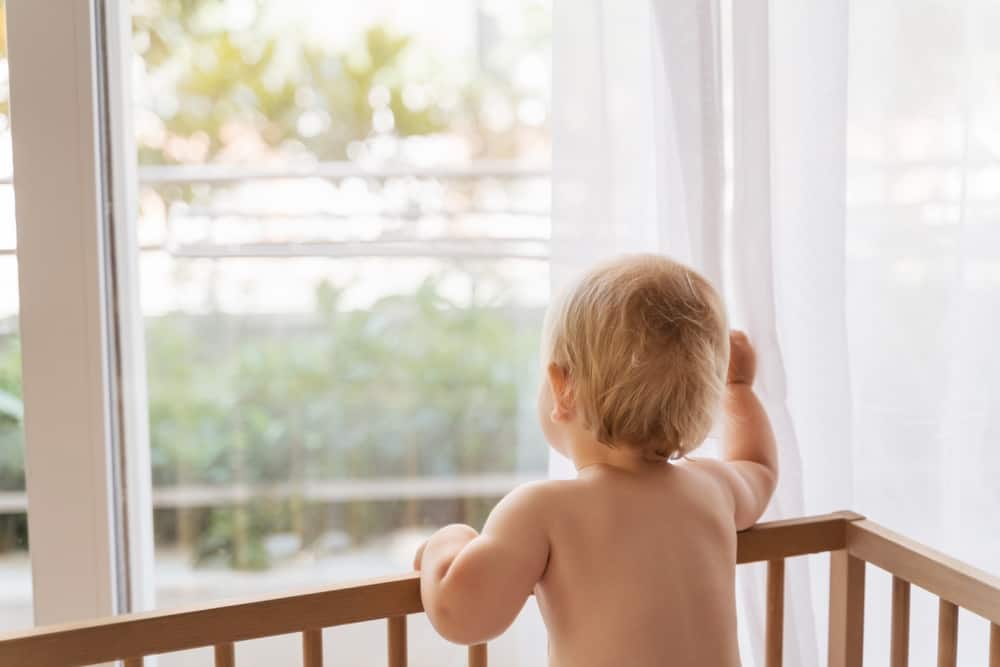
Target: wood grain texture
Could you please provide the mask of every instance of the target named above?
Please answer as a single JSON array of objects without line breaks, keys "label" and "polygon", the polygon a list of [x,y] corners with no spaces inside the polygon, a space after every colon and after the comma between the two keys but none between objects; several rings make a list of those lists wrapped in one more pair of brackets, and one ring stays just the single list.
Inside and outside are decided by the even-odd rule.
[{"label": "wood grain texture", "polygon": [[892,582],[891,632],[890,651],[890,667],[908,667],[909,647],[910,599],[910,583],[894,575]]},{"label": "wood grain texture", "polygon": [[766,623],[765,630],[765,667],[782,667],[783,661],[783,637],[784,603],[785,561],[781,559],[769,561],[767,571]]},{"label": "wood grain texture", "polygon": [[958,606],[942,598],[939,602],[938,637],[938,656],[937,663],[938,667],[956,667],[957,657]]},{"label": "wood grain texture", "polygon": [[323,640],[322,629],[313,629],[305,630],[302,634],[303,660],[303,667],[323,667]]},{"label": "wood grain texture", "polygon": [[470,646],[468,650],[468,667],[488,667],[488,653],[487,644],[480,644],[478,645]]},{"label": "wood grain texture", "polygon": [[388,627],[388,667],[407,667],[408,658],[407,635],[407,620],[405,616],[396,616],[388,619],[387,623]]},{"label": "wood grain texture", "polygon": [[756,562],[843,549],[846,543],[846,524],[863,519],[861,515],[847,511],[812,517],[763,523],[741,532],[738,537],[737,563]]},{"label": "wood grain texture", "polygon": [[[122,616],[95,621],[47,627],[0,637],[0,664],[31,664],[40,667],[61,667],[68,664],[93,664],[141,655],[148,655],[240,641],[362,621],[401,616],[422,611],[418,575],[412,574],[247,601],[192,608]],[[741,562],[776,559],[843,547],[846,524],[861,520],[861,516],[847,511],[826,515],[760,524],[738,535],[738,557]]]},{"label": "wood grain texture", "polygon": [[183,650],[276,635],[295,633],[318,627],[327,627],[422,612],[418,575],[409,574],[404,576],[378,579],[268,598],[189,609],[126,615],[95,621],[39,628],[5,638],[0,635],[0,665],[30,664],[34,667],[61,667],[109,662],[129,656],[146,655]]},{"label": "wood grain texture", "polygon": [[[308,667],[318,667],[322,641],[319,629],[368,620],[390,618],[388,643],[392,667],[405,663],[405,615],[422,612],[418,574],[411,574],[252,600],[178,610],[121,616],[108,619],[46,627],[0,636],[0,665],[30,664],[36,667],[59,667],[126,660],[126,667],[142,667],[140,656],[214,646],[219,664],[231,664],[233,642],[291,633],[303,633],[303,655]],[[768,589],[769,623],[767,640],[769,665],[781,664],[782,623],[775,622],[783,605],[783,578],[777,575],[785,566],[776,564],[787,557],[831,550],[829,657],[832,667],[858,667],[864,638],[864,596],[866,560],[894,574],[892,642],[892,667],[903,667],[907,661],[909,592],[911,584],[928,590],[946,601],[942,609],[942,664],[952,664],[950,618],[956,604],[992,621],[990,667],[1000,666],[1000,580],[847,511],[828,515],[761,524],[738,534],[738,562],[771,561]],[[469,664],[478,667],[486,664],[486,646],[469,648]]]},{"label": "wood grain texture", "polygon": [[847,525],[847,547],[850,553],[963,608],[984,617],[994,623],[1000,623],[1000,579],[960,561],[887,529],[871,521],[861,520]]},{"label": "wood grain texture", "polygon": [[828,667],[861,667],[863,655],[865,573],[865,563],[851,555],[845,550],[831,552],[830,561],[829,629],[828,654]]}]

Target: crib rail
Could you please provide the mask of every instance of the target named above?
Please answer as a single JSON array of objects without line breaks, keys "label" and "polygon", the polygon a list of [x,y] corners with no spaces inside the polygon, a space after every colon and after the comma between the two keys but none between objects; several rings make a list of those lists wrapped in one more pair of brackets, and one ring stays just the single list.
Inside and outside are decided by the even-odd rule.
[{"label": "crib rail", "polygon": [[[738,563],[767,561],[766,666],[782,666],[785,558],[831,552],[830,587],[829,663],[830,667],[860,667],[863,642],[865,569],[866,561],[893,573],[892,642],[892,667],[908,665],[909,585],[918,585],[941,598],[939,626],[939,667],[955,666],[957,639],[957,609],[961,606],[991,621],[990,667],[1000,667],[1000,580],[894,533],[850,511],[762,524],[739,534],[737,556]],[[121,616],[103,620],[47,627],[0,637],[0,666],[58,667],[124,660],[125,667],[142,667],[143,656],[213,646],[216,667],[234,667],[234,643],[274,635],[301,633],[304,667],[323,667],[322,628],[385,618],[389,667],[407,666],[407,615],[423,612],[417,575],[411,574],[273,597],[187,609]],[[486,645],[469,647],[469,667],[487,667]]]},{"label": "crib rail", "polygon": [[[963,608],[990,621],[989,667],[1000,667],[1000,579],[885,528],[871,521],[861,519],[849,522],[846,528],[846,550],[832,553],[831,570],[831,665],[860,666],[863,645],[864,581],[865,563],[869,563],[893,574],[890,649],[890,667],[906,667],[908,660],[910,586],[915,585],[937,596],[939,603],[937,663],[939,667],[955,667],[957,662],[958,628],[958,609]],[[834,594],[836,592],[837,634],[833,634],[835,605]]]}]

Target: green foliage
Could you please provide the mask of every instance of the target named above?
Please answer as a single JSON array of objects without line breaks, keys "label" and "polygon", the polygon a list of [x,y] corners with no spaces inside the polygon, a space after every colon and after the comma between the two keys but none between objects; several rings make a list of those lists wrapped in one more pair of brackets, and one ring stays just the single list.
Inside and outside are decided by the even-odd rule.
[{"label": "green foliage", "polygon": [[[442,295],[438,280],[429,279],[409,294],[384,297],[365,310],[345,311],[340,306],[342,291],[326,283],[317,288],[317,312],[292,323],[273,317],[172,314],[147,321],[150,429],[153,478],[155,486],[294,483],[312,479],[354,479],[513,472],[525,463],[518,460],[519,397],[531,383],[539,313],[509,310],[495,303],[455,304]],[[293,503],[257,498],[245,506],[200,511],[192,547],[197,560],[225,559],[232,566],[254,569],[268,566],[263,540],[272,531],[296,530]],[[19,416],[0,412],[0,489],[24,489],[23,442]],[[0,393],[21,396],[20,352],[16,339],[0,340]],[[382,532],[396,520],[392,512],[364,503],[351,508],[353,538]],[[545,469],[545,448],[538,444],[530,461],[539,470]]]},{"label": "green foliage", "polygon": [[[283,150],[293,155],[302,152],[321,160],[345,159],[348,143],[372,135],[374,106],[369,95],[377,85],[388,93],[386,108],[393,113],[395,135],[400,136],[441,132],[449,122],[440,106],[413,110],[403,103],[403,78],[399,68],[413,41],[408,37],[391,34],[385,27],[373,26],[362,34],[357,50],[339,53],[305,41],[294,31],[271,32],[264,18],[267,3],[258,2],[250,24],[238,30],[210,17],[220,12],[226,3],[217,1],[161,0],[144,4],[134,15],[133,29],[149,79],[157,81],[151,106],[163,123],[167,138],[196,139],[207,143],[207,149],[193,161],[212,161],[225,151],[228,143],[245,142],[250,135],[266,149]],[[154,164],[186,161],[171,153],[163,140],[155,145],[140,145],[140,162]],[[299,122],[308,114],[311,123]]]},{"label": "green foliage", "polygon": [[[271,564],[262,537],[281,529],[285,505],[265,498],[256,498],[249,501],[245,506],[213,508],[203,514],[193,555],[195,562],[221,561],[235,568],[246,570],[265,570]],[[248,536],[244,544],[238,544],[240,534]]]},{"label": "green foliage", "polygon": [[6,340],[0,339],[0,490],[22,490],[24,486],[24,442],[21,422],[23,417],[22,394],[21,358],[19,340],[13,338]]},{"label": "green foliage", "polygon": [[[537,317],[522,325],[524,314],[491,304],[456,305],[442,296],[437,280],[427,280],[411,294],[385,297],[366,310],[346,311],[340,308],[341,291],[326,283],[318,288],[316,316],[296,322],[267,319],[172,315],[148,322],[149,393],[154,484],[184,484],[283,483],[291,481],[425,476],[517,471],[519,396],[531,382]],[[238,511],[217,508],[202,516],[194,547],[197,559],[226,558],[231,566],[253,568],[267,566],[262,540],[272,530],[288,530],[294,522],[288,502],[259,499]],[[389,514],[369,506],[352,508],[354,539],[389,528]],[[545,448],[538,445],[533,463],[544,470]],[[243,535],[236,531],[242,515]]]},{"label": "green foliage", "polygon": [[328,120],[329,126],[314,137],[299,137],[309,152],[323,159],[344,159],[346,147],[353,141],[364,138],[374,133],[371,94],[378,86],[387,94],[385,108],[391,111],[394,121],[394,133],[400,136],[422,135],[442,131],[454,120],[440,106],[413,110],[403,103],[403,79],[398,66],[413,42],[410,38],[391,34],[384,28],[375,26],[365,32],[361,41],[360,54],[331,53],[318,47],[304,47],[301,58],[305,66],[299,84],[299,98],[309,101],[306,109]]},{"label": "green foliage", "polygon": [[[23,417],[21,359],[19,340],[15,337],[0,337],[0,491],[23,491],[25,487],[24,439],[22,425]],[[10,549],[27,549],[27,522],[25,514],[0,514],[0,553]]]},{"label": "green foliage", "polygon": [[524,333],[514,314],[489,305],[458,306],[442,297],[436,281],[427,280],[413,294],[385,297],[363,311],[343,311],[338,307],[339,291],[325,284],[318,291],[319,314],[309,320],[292,323],[244,318],[169,316],[149,321],[148,345],[151,436],[156,484],[188,483],[281,482],[289,479],[451,474],[462,472],[514,470],[518,396],[531,369],[533,334]]},{"label": "green foliage", "polygon": [[[519,396],[531,376],[538,318],[489,302],[457,305],[444,297],[436,280],[428,280],[412,294],[384,298],[365,311],[342,309],[339,289],[326,284],[317,291],[317,313],[291,322],[265,317],[171,314],[147,322],[151,450],[154,484],[261,484],[318,479],[436,475],[513,471],[526,463],[517,457]],[[139,104],[163,131],[138,135],[140,165],[281,159],[342,160],[351,144],[384,132],[400,137],[447,132],[466,141],[472,154],[514,158],[527,132],[517,126],[491,131],[479,122],[484,98],[503,98],[511,109],[517,107],[510,53],[501,67],[479,62],[482,71],[456,82],[440,76],[440,63],[424,62],[423,75],[406,69],[416,50],[412,39],[376,25],[363,32],[352,47],[341,52],[303,39],[302,35],[266,20],[275,0],[250,2],[252,11],[235,26],[226,0],[137,0],[132,3],[134,43],[150,96]],[[263,537],[271,532],[301,530],[296,503],[258,499],[246,506],[197,511],[194,552],[198,560],[222,559],[239,568],[267,567]],[[24,489],[24,445],[20,414],[21,374],[18,340],[0,338],[0,490]],[[342,510],[354,539],[398,521],[401,511],[358,502]],[[25,542],[23,515],[0,527],[0,548]],[[199,186],[162,186],[159,193],[167,200],[194,200]],[[431,90],[422,104],[407,104],[407,85]],[[375,129],[375,113],[392,114],[392,131]],[[530,463],[542,470],[546,451],[540,446]],[[482,513],[482,503],[469,503],[466,512]],[[547,17],[535,16],[534,24],[548,26]],[[3,40],[3,4],[0,0],[0,36]],[[6,114],[6,99],[0,99],[0,115]]]}]

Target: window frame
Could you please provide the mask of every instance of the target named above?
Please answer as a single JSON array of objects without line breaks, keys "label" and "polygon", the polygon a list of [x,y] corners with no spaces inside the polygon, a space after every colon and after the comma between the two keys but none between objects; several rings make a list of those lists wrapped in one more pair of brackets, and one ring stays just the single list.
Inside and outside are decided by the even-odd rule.
[{"label": "window frame", "polygon": [[130,86],[133,57],[130,7],[126,0],[7,0],[7,16],[13,151],[25,415],[24,432],[34,619],[38,626],[144,610],[155,607],[154,539],[144,323],[139,292],[139,246],[136,229],[138,184]]},{"label": "window frame", "polygon": [[25,414],[24,422],[29,539],[35,624],[41,625],[104,616],[151,607],[153,547],[144,354],[137,280],[137,247],[134,240],[135,191],[127,176],[134,171],[127,73],[131,68],[129,17],[127,3],[113,0],[8,1],[7,16],[21,332]]}]

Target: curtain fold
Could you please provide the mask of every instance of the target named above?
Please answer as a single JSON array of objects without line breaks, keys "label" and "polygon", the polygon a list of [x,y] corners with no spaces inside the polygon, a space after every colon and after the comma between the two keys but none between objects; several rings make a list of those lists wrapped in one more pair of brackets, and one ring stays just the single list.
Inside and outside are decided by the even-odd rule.
[{"label": "curtain fold", "polygon": [[[856,508],[853,494],[854,472],[852,396],[846,317],[846,150],[848,35],[848,2],[773,3],[770,21],[771,122],[772,242],[777,331],[785,367],[786,405],[797,436],[803,507],[806,514]],[[813,558],[810,575],[815,633],[816,659],[787,660],[786,664],[819,665],[826,654],[828,585],[825,568]],[[799,641],[809,641],[804,633],[798,633]]]},{"label": "curtain fold", "polygon": [[[759,390],[779,438],[783,471],[770,519],[803,514],[803,460],[799,452],[793,408],[808,409],[789,400],[783,335],[800,342],[817,327],[813,318],[787,327],[781,306],[796,303],[777,283],[781,277],[775,250],[791,236],[775,225],[777,219],[792,228],[794,217],[810,207],[773,194],[772,176],[789,177],[829,146],[822,142],[797,152],[772,133],[774,117],[806,127],[814,106],[823,106],[831,123],[842,126],[845,110],[843,73],[810,106],[795,96],[777,98],[772,85],[770,22],[780,20],[808,30],[823,30],[831,12],[779,8],[777,16],[769,16],[767,0],[741,0],[730,5],[706,0],[555,0],[554,66],[552,283],[555,290],[596,261],[627,252],[661,252],[704,272],[724,294],[735,322],[748,330],[760,352]],[[786,664],[817,664],[818,652],[810,573],[805,560],[790,562],[787,572]],[[762,568],[743,568],[739,576],[742,651],[746,664],[761,664],[764,602]],[[832,33],[797,71],[775,73],[793,79],[821,72],[834,74],[845,53],[845,32],[834,23]],[[732,212],[726,225],[727,177],[724,161],[724,68],[732,77]],[[825,157],[841,178],[809,180],[816,205],[843,198],[843,161],[833,149]],[[820,217],[831,224],[828,236],[843,235],[842,209]],[[569,476],[573,472],[568,463],[553,454],[552,475]],[[831,291],[822,280],[809,288],[829,299]],[[832,244],[829,262],[836,264],[837,244]],[[733,62],[725,62],[727,36]],[[838,404],[849,405],[849,394],[843,393]],[[829,339],[844,326],[831,326]],[[830,391],[847,390],[845,382]]]},{"label": "curtain fold", "polygon": [[[1000,573],[1000,360],[996,342],[1000,313],[1000,84],[1000,4],[987,0],[855,1],[850,4],[848,61],[846,287],[849,359],[853,392],[854,456],[851,468],[856,509],[882,523],[992,573]],[[933,654],[937,601],[917,590],[912,601],[912,652],[915,658]],[[961,614],[959,664],[986,665],[986,622],[970,614]],[[872,580],[868,614],[875,623],[889,615],[886,583]],[[885,663],[885,647],[873,641],[866,644],[866,663]]]},{"label": "curtain fold", "polygon": [[[773,246],[777,234],[773,182],[774,137],[780,133],[780,128],[772,128],[772,113],[778,111],[773,101],[768,0],[738,0],[732,4],[733,190],[731,245],[732,280],[726,299],[737,323],[746,329],[758,352],[759,370],[755,388],[770,417],[778,444],[781,467],[779,484],[765,518],[782,518],[803,515],[802,461],[796,429],[787,401],[787,378],[779,330],[780,314],[776,296],[776,257]],[[816,645],[808,561],[797,558],[786,565],[785,655],[789,665],[817,664]],[[762,566],[739,569],[737,576],[745,624],[755,664],[762,664],[764,625],[761,611],[766,607]]]},{"label": "curtain fold", "polygon": [[718,3],[714,0],[685,0],[670,3],[669,11],[646,0],[588,0],[581,2],[558,0],[554,4],[553,107],[553,189],[552,276],[556,288],[600,258],[624,252],[670,248],[676,258],[703,268],[714,280],[721,280],[721,241],[723,192],[721,99]]},{"label": "curtain fold", "polygon": [[[693,265],[722,287],[734,324],[746,328],[760,351],[759,391],[779,436],[782,478],[769,518],[850,508],[991,572],[1000,573],[1000,355],[995,342],[1000,319],[1000,84],[1000,4],[983,0],[838,0],[826,2],[769,2],[765,0],[555,0],[554,200],[552,272],[554,288],[598,259],[625,252],[658,251]],[[820,558],[788,563],[785,665],[819,665],[826,652],[827,569]],[[760,571],[740,573],[741,645],[745,665],[760,665],[763,601]],[[911,650],[913,664],[926,664],[934,654],[936,600],[916,589],[912,597]],[[884,639],[889,631],[889,579],[869,567],[865,636]],[[962,614],[960,664],[984,664],[987,623]],[[866,662],[885,664],[888,643],[866,640]]]},{"label": "curtain fold", "polygon": [[[554,31],[553,76],[553,214],[551,253],[551,281],[554,292],[599,260],[630,252],[663,252],[699,268],[719,285],[723,280],[722,249],[724,186],[720,30],[720,6],[717,0],[677,0],[667,6],[647,0],[555,0],[553,9]],[[574,474],[567,461],[553,453],[550,473],[558,478]]]}]

